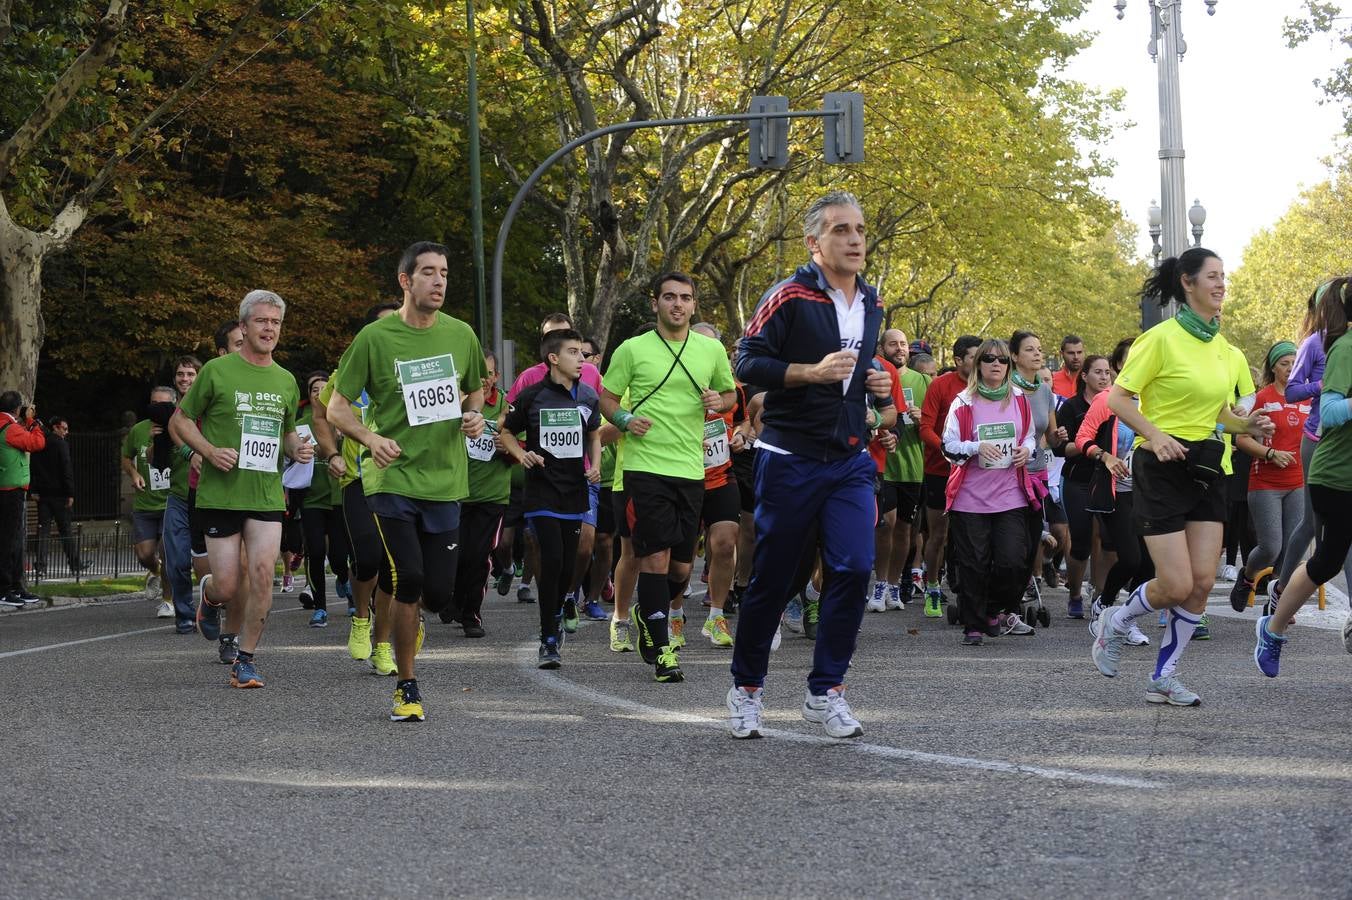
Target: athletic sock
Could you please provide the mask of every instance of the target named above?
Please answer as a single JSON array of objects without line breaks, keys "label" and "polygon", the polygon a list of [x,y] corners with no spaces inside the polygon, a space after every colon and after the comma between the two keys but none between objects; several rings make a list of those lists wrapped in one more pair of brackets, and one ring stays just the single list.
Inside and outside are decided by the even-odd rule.
[{"label": "athletic sock", "polygon": [[669,582],[666,576],[661,574],[644,572],[639,575],[637,589],[637,599],[640,616],[648,630],[655,647],[665,646],[669,642],[668,621],[670,598]]},{"label": "athletic sock", "polygon": [[254,653],[241,650],[238,650],[237,661],[241,663],[252,663],[254,657]]},{"label": "athletic sock", "polygon": [[1138,617],[1155,611],[1149,604],[1146,598],[1149,581],[1133,591],[1126,604],[1120,607],[1114,607],[1115,611],[1109,620],[1115,632],[1126,632]]},{"label": "athletic sock", "polygon": [[1186,613],[1174,608],[1169,611],[1169,621],[1158,653],[1157,664],[1153,677],[1157,679],[1173,675],[1182,652],[1192,637],[1200,618],[1190,613]]},{"label": "athletic sock", "polygon": [[708,613],[706,618],[711,620],[718,617],[724,616],[724,612],[723,608],[709,606]]}]

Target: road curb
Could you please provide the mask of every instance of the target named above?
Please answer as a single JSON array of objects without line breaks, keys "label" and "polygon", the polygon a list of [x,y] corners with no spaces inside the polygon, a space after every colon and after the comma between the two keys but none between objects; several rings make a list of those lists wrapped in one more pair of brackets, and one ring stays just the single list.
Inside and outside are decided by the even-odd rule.
[{"label": "road curb", "polygon": [[24,609],[0,608],[0,618],[16,614],[37,612],[46,610],[129,602],[147,600],[144,594],[134,592],[85,597],[63,597],[59,596],[47,598],[43,605]]}]

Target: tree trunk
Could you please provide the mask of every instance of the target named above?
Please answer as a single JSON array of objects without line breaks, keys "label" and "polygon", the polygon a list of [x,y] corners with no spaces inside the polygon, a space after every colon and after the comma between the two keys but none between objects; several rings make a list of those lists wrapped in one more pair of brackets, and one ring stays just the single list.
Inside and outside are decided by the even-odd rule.
[{"label": "tree trunk", "polygon": [[28,399],[33,399],[40,350],[43,342],[44,327],[40,309],[41,299],[41,272],[45,254],[43,240],[39,234],[11,225],[0,231],[0,269],[4,270],[0,283],[0,390],[17,389]]}]

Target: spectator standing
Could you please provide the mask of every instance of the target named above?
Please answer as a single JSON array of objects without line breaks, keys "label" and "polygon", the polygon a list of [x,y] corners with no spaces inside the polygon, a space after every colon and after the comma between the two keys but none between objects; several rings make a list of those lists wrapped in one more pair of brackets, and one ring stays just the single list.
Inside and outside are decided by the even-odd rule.
[{"label": "spectator standing", "polygon": [[40,598],[25,589],[22,578],[24,527],[24,503],[30,480],[30,454],[40,451],[46,446],[45,434],[35,416],[35,407],[23,407],[19,392],[10,390],[0,393],[0,460],[0,605],[16,608],[40,604]]},{"label": "spectator standing", "polygon": [[33,569],[39,576],[46,577],[47,551],[47,540],[52,522],[56,525],[71,574],[82,571],[78,548],[72,535],[71,520],[75,491],[74,470],[68,441],[69,423],[62,417],[52,417],[47,424],[44,449],[31,457],[31,496],[37,504],[38,520],[38,555]]}]

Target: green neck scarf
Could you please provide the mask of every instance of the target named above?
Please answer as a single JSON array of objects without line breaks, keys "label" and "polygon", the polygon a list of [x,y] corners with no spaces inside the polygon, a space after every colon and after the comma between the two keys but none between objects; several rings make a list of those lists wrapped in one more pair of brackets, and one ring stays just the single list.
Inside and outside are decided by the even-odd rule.
[{"label": "green neck scarf", "polygon": [[1041,385],[1040,374],[1035,374],[1033,381],[1030,382],[1024,378],[1016,368],[1011,375],[1011,380],[1018,386],[1023,389],[1031,391],[1036,389]]},{"label": "green neck scarf", "polygon": [[1203,319],[1184,302],[1174,318],[1189,334],[1203,342],[1210,342],[1219,331],[1219,322],[1218,318],[1207,321]]},{"label": "green neck scarf", "polygon": [[986,399],[996,401],[1002,401],[1007,398],[1009,391],[1009,384],[1007,381],[997,388],[987,388],[982,381],[978,381],[976,386],[979,394]]}]

